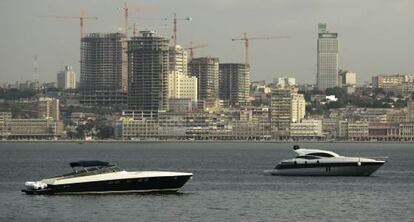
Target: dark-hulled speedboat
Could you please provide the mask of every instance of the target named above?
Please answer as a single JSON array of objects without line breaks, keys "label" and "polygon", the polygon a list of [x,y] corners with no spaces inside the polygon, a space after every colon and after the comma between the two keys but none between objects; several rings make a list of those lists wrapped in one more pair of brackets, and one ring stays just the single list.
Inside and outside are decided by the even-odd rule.
[{"label": "dark-hulled speedboat", "polygon": [[381,167],[387,161],[356,157],[349,157],[341,156],[333,152],[324,150],[314,149],[303,149],[296,145],[292,149],[299,155],[292,159],[284,160],[277,164],[273,170],[265,170],[264,173],[272,175],[293,176],[369,176]]},{"label": "dark-hulled speedboat", "polygon": [[120,168],[107,162],[99,161],[80,161],[69,163],[74,172],[63,175],[49,178],[34,182],[26,182],[25,187],[22,191],[28,194],[88,194],[111,193],[158,192],[175,192],[185,184],[194,174],[190,173],[161,171],[136,171],[130,172]]}]

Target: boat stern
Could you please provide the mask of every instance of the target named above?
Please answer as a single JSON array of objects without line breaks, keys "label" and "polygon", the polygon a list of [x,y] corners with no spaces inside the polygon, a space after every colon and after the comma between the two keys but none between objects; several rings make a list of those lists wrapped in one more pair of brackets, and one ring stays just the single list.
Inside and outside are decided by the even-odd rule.
[{"label": "boat stern", "polygon": [[27,194],[33,194],[31,195],[38,194],[48,194],[52,193],[52,191],[49,187],[48,189],[48,184],[45,183],[41,181],[28,181],[26,182],[25,183],[25,189],[22,189],[21,191]]}]

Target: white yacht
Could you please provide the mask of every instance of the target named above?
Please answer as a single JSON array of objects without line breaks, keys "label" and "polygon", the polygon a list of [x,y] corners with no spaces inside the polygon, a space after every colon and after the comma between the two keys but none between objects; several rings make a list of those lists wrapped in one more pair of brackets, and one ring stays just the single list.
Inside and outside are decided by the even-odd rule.
[{"label": "white yacht", "polygon": [[303,149],[296,145],[292,149],[299,155],[292,159],[284,160],[277,164],[273,170],[265,170],[264,173],[272,175],[293,176],[369,176],[381,167],[387,161],[356,157],[349,157],[341,156],[333,152],[324,150],[314,149]]},{"label": "white yacht", "polygon": [[73,170],[71,173],[40,180],[33,182],[29,181],[25,183],[25,189],[21,190],[27,194],[81,194],[88,193],[92,194],[97,193],[114,193],[147,192],[175,192],[185,184],[194,174],[190,173],[161,171],[139,171],[129,172],[107,162],[99,161],[79,161],[70,163]]}]

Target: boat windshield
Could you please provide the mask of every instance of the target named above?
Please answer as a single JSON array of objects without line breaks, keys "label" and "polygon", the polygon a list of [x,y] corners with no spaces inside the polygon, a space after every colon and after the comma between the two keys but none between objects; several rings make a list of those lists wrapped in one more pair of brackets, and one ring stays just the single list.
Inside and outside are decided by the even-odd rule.
[{"label": "boat windshield", "polygon": [[298,156],[295,158],[306,159],[310,160],[313,159],[320,159],[320,157],[318,156],[308,155],[304,155],[302,156]]},{"label": "boat windshield", "polygon": [[308,155],[322,157],[334,157],[334,155],[327,153],[320,152],[316,153],[310,153],[306,155]]},{"label": "boat windshield", "polygon": [[53,178],[69,178],[74,177],[87,176],[101,174],[124,171],[123,170],[123,169],[119,167],[114,165],[109,165],[111,166],[98,166],[82,168],[78,170],[76,169],[74,169],[74,171],[70,173],[58,176],[52,177]]}]

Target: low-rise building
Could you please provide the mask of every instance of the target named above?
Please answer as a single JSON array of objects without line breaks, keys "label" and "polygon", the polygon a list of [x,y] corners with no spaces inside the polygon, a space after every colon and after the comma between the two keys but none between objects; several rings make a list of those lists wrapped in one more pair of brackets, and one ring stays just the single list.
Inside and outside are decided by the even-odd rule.
[{"label": "low-rise building", "polygon": [[400,134],[399,132],[400,124],[396,123],[378,122],[369,122],[369,126],[368,131],[369,129],[369,133],[368,140],[387,141],[391,141],[400,140]]},{"label": "low-rise building", "polygon": [[407,111],[403,109],[402,110],[394,109],[391,111],[387,112],[386,116],[386,120],[387,122],[398,123],[407,122]]},{"label": "low-rise building", "polygon": [[334,118],[322,118],[322,129],[324,133],[326,136],[326,138],[331,139],[336,138],[338,134],[338,119]]},{"label": "low-rise building", "polygon": [[352,140],[356,141],[367,140],[368,138],[369,133],[368,126],[368,122],[364,121],[355,121],[353,122],[345,120],[343,120],[338,122],[338,138],[345,140]]},{"label": "low-rise building", "polygon": [[322,126],[322,120],[308,119],[303,119],[301,122],[291,123],[290,130],[290,137],[294,139],[320,139],[323,137]]},{"label": "low-rise building", "polygon": [[132,140],[158,139],[158,129],[159,127],[157,119],[149,118],[136,119],[130,118],[122,118],[115,122],[115,139]]},{"label": "low-rise building", "polygon": [[0,137],[7,139],[51,139],[59,137],[62,135],[63,127],[63,123],[55,120],[51,118],[27,119],[17,119],[11,118],[11,113],[7,112],[2,112],[4,113],[0,113]]}]

